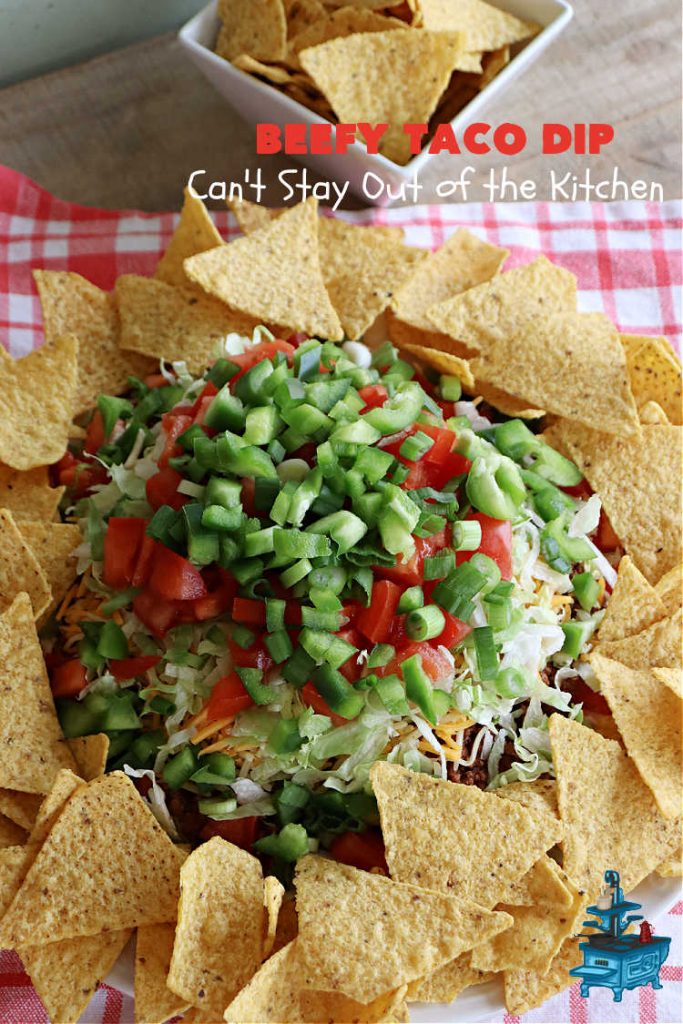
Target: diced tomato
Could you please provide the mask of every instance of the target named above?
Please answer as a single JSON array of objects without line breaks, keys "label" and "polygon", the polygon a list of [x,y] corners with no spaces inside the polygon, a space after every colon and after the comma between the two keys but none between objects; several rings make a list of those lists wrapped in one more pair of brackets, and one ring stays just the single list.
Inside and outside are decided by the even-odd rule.
[{"label": "diced tomato", "polygon": [[415,654],[419,655],[425,672],[433,682],[441,681],[453,673],[451,663],[447,656],[426,642],[422,643],[407,641],[396,646],[396,654],[387,665],[373,670],[377,675],[382,677],[400,673],[403,662]]},{"label": "diced tomato", "polygon": [[381,869],[384,873],[388,874],[383,839],[380,831],[376,829],[369,829],[363,833],[349,832],[336,836],[331,845],[329,851],[332,858],[341,863],[363,870]]},{"label": "diced tomato", "polygon": [[99,463],[90,460],[84,461],[77,459],[72,453],[67,451],[58,462],[51,468],[51,480],[56,485],[69,487],[77,498],[84,496],[94,485],[106,482],[108,478],[107,469]]},{"label": "diced tomato", "polygon": [[140,676],[157,665],[161,659],[159,655],[143,655],[145,656],[132,657],[124,659],[109,660],[109,668],[111,673],[117,681],[126,681]]},{"label": "diced tomato", "polygon": [[236,672],[232,672],[227,676],[223,677],[215,684],[206,708],[206,720],[209,722],[235,715],[241,711],[245,710],[254,703]]},{"label": "diced tomato", "polygon": [[294,346],[288,342],[278,339],[271,341],[263,342],[250,348],[241,355],[231,355],[227,357],[230,362],[240,367],[240,372],[231,378],[231,384],[236,381],[255,365],[264,359],[271,359],[279,352],[283,352],[287,355],[290,365],[295,350]]},{"label": "diced tomato", "polygon": [[423,569],[424,559],[448,546],[450,538],[449,528],[444,529],[426,538],[415,538],[415,553],[406,561],[397,561],[396,565],[387,567],[383,566],[373,568],[375,573],[394,581],[405,587],[423,584]]},{"label": "diced tomato", "polygon": [[155,540],[145,533],[142,539],[136,563],[131,582],[133,587],[141,587],[145,586],[150,576],[156,545]]},{"label": "diced tomato", "polygon": [[104,444],[107,439],[104,430],[104,423],[99,409],[96,409],[87,427],[84,450],[90,453],[96,453]]},{"label": "diced tomato", "polygon": [[177,601],[186,601],[205,597],[207,593],[206,585],[198,569],[185,558],[162,545],[158,545],[154,556],[149,584],[149,589],[168,600]]},{"label": "diced tomato", "polygon": [[[205,422],[206,417],[208,410],[213,402],[213,397],[205,397],[201,402],[194,420],[195,424],[203,427]],[[205,431],[209,436],[213,436],[216,432],[205,426]]]},{"label": "diced tomato", "polygon": [[596,543],[599,549],[603,552],[611,552],[616,550],[621,546],[621,542],[604,510],[600,512],[600,518],[596,538]]},{"label": "diced tomato", "polygon": [[254,501],[255,499],[255,481],[252,477],[241,478],[242,491],[241,496],[242,506],[247,516],[255,517],[257,513]]},{"label": "diced tomato", "polygon": [[387,641],[394,646],[407,642],[406,626],[406,615],[402,614],[393,616],[388,635]]},{"label": "diced tomato", "polygon": [[156,594],[150,591],[144,591],[133,599],[133,610],[142,623],[158,638],[162,638],[178,620],[178,606],[176,602],[163,600]]},{"label": "diced tomato", "polygon": [[172,415],[168,413],[162,417],[162,428],[166,438],[166,443],[163,451],[158,461],[158,464],[161,470],[166,467],[170,458],[178,456],[182,454],[182,448],[176,443],[178,437],[182,434],[191,426],[193,421],[191,416],[185,415]]},{"label": "diced tomato", "polygon": [[259,600],[247,598],[236,597],[233,602],[232,617],[234,621],[248,625],[257,626],[265,626],[266,622],[266,607],[264,602]]},{"label": "diced tomato", "polygon": [[51,677],[51,685],[52,693],[55,698],[63,698],[76,697],[87,684],[86,669],[78,659],[73,659],[63,663],[52,670]]},{"label": "diced tomato", "polygon": [[355,627],[374,643],[379,643],[384,641],[388,635],[390,626],[396,610],[402,589],[394,582],[379,579],[375,581],[373,586],[370,606],[361,610],[355,620]]},{"label": "diced tomato", "polygon": [[149,503],[155,511],[163,505],[168,505],[176,511],[180,509],[189,501],[189,497],[180,493],[177,489],[183,478],[180,473],[168,466],[166,466],[146,481],[146,495]]},{"label": "diced tomato", "polygon": [[258,668],[265,672],[269,670],[273,664],[272,658],[258,638],[250,647],[245,649],[233,642],[229,640],[229,647],[232,659],[233,665],[242,668]]},{"label": "diced tomato", "polygon": [[[358,650],[363,650],[367,645],[367,641],[355,628],[348,627],[338,631],[336,635],[350,644]],[[359,677],[360,672],[355,656],[351,656],[339,669],[339,670],[349,682],[355,682]]]},{"label": "diced tomato", "polygon": [[316,454],[316,445],[312,442],[308,442],[294,452],[292,457],[299,458],[308,463],[312,464]]},{"label": "diced tomato", "polygon": [[193,404],[186,413],[193,421],[200,409],[205,398],[213,398],[218,393],[218,389],[212,381],[208,381]]},{"label": "diced tomato", "polygon": [[443,646],[450,650],[462,641],[472,630],[471,626],[442,609],[446,622],[444,629],[440,635],[429,642],[436,647]]},{"label": "diced tomato", "polygon": [[[478,512],[467,515],[466,520],[476,520],[481,524],[482,532],[482,541],[477,551],[486,555],[495,561],[499,568],[503,579],[508,580],[512,579],[512,527],[510,521],[498,520]],[[458,565],[470,559],[475,552],[460,551],[455,554]]]},{"label": "diced tomato", "polygon": [[108,522],[104,540],[104,561],[103,578],[105,583],[112,588],[121,589],[131,586],[138,556],[147,524],[143,518],[123,517],[111,517]]},{"label": "diced tomato", "polygon": [[205,841],[217,836],[245,850],[250,851],[258,835],[259,817],[252,816],[239,819],[222,821],[214,820],[208,820],[200,833],[200,838]]},{"label": "diced tomato", "polygon": [[447,428],[442,428],[426,424],[420,424],[419,429],[434,439],[434,443],[430,449],[428,449],[423,458],[427,462],[441,464],[443,461],[452,451],[456,441],[456,436],[454,432]]},{"label": "diced tomato", "polygon": [[205,597],[199,598],[191,602],[194,620],[203,621],[227,614],[230,610],[236,593],[236,584],[235,580],[229,580],[208,593]]},{"label": "diced tomato", "polygon": [[312,708],[318,714],[324,715],[330,718],[334,726],[341,726],[347,724],[347,720],[332,711],[324,699],[315,688],[312,683],[306,683],[300,691],[300,696],[303,703]]},{"label": "diced tomato", "polygon": [[361,411],[362,413],[374,408],[382,406],[388,397],[388,391],[382,384],[369,385],[359,389],[358,394],[365,404],[364,408]]}]

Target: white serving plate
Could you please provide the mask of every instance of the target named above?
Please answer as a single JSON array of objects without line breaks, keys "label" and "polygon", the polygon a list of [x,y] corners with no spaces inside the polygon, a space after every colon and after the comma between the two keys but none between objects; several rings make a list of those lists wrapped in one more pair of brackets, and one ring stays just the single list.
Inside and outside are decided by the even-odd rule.
[{"label": "white serving plate", "polygon": [[[324,119],[269,85],[235,68],[227,61],[212,52],[219,26],[215,0],[207,6],[181,28],[178,38],[191,59],[216,89],[248,123],[275,123],[281,127],[289,123],[315,124]],[[458,138],[463,127],[476,119],[487,103],[502,91],[507,90],[526,68],[530,66],[567,25],[572,18],[573,10],[567,0],[487,0],[495,6],[511,13],[524,20],[542,25],[542,29],[478,95],[455,116],[451,123]],[[371,172],[394,190],[411,181],[436,158],[425,150],[404,166],[400,166],[379,155],[371,155],[361,143],[354,142],[345,155],[307,155],[301,159],[326,177],[343,183],[348,181],[353,191],[375,205],[386,205],[390,201],[385,192],[374,201],[363,191],[362,184],[366,173]]]},{"label": "white serving plate", "polygon": [[[430,1004],[410,1003],[410,1016],[412,1024],[476,1024],[502,1019],[506,1012],[503,999],[502,983],[498,980],[468,989],[451,1004]],[[661,878],[653,873],[627,897],[643,905],[643,917],[653,923],[664,916],[681,896],[681,885],[679,880],[674,878]],[[107,978],[105,982],[132,997],[134,985],[134,939],[132,939]]]}]

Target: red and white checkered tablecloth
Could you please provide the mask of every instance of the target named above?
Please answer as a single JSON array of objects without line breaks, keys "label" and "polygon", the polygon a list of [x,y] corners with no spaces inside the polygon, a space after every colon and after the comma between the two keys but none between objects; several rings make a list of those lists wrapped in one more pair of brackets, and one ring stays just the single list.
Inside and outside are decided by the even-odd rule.
[{"label": "red and white checkered tablecloth", "polygon": [[[435,249],[459,226],[466,226],[489,241],[511,249],[507,268],[524,263],[543,253],[577,275],[582,310],[604,310],[624,333],[665,335],[680,352],[683,270],[681,253],[682,207],[680,201],[657,204],[637,201],[611,204],[561,203],[435,205],[342,214],[355,223],[389,224],[404,227],[408,244]],[[17,358],[42,343],[40,308],[30,273],[36,267],[76,271],[103,288],[109,289],[121,273],[151,274],[174,229],[175,214],[147,214],[134,211],[102,211],[60,201],[20,174],[0,166],[0,342]],[[631,1024],[678,1024],[683,1018],[681,998],[683,979],[681,931],[683,900],[657,923],[657,933],[672,936],[671,952],[661,974],[663,988],[657,992],[648,987],[625,993],[622,1004],[613,1003],[609,990],[594,990],[589,1000],[581,999],[577,985],[520,1018],[501,1014],[494,1024],[599,1024],[604,1021]],[[0,951],[0,1024],[47,1024],[47,1018],[15,953]],[[91,1024],[132,1024],[132,999],[105,986],[95,996],[81,1021]],[[214,215],[218,228],[229,241],[239,233],[234,221],[225,211]]]}]

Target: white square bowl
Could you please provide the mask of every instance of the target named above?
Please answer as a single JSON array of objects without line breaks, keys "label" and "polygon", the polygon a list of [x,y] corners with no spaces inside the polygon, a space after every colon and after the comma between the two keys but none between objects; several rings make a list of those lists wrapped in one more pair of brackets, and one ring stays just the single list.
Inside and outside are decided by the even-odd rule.
[{"label": "white square bowl", "polygon": [[[272,123],[282,128],[289,123],[319,124],[323,118],[270,85],[240,70],[213,52],[219,25],[216,0],[212,1],[180,29],[178,39],[194,63],[216,89],[249,124]],[[308,155],[297,158],[327,177],[343,183],[348,181],[353,192],[375,205],[386,205],[398,196],[402,185],[413,181],[434,157],[426,149],[404,166],[397,165],[383,156],[370,154],[362,143],[355,141],[344,155]],[[476,119],[489,100],[510,87],[526,68],[531,65],[568,24],[574,12],[567,0],[486,0],[523,20],[540,24],[542,29],[479,94],[460,111],[451,122],[457,137],[466,125]],[[374,175],[386,186],[376,199],[371,198],[363,187],[368,172]]]}]

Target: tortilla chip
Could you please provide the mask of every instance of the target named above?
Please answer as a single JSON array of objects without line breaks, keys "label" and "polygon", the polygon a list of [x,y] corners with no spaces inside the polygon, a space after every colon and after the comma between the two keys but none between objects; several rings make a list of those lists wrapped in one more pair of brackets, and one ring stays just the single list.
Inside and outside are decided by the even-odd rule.
[{"label": "tortilla chip", "polygon": [[83,540],[80,528],[77,524],[47,523],[33,521],[21,522],[17,524],[25,542],[29,545],[45,576],[52,595],[51,603],[41,616],[40,623],[44,622],[49,615],[50,609],[59,605],[77,576],[77,563],[73,553]]},{"label": "tortilla chip", "polygon": [[605,615],[599,627],[599,638],[601,642],[617,640],[639,632],[666,616],[666,611],[654,588],[637,569],[630,557],[626,555],[621,559],[618,569],[617,581],[607,604]]},{"label": "tortilla chip", "polygon": [[662,877],[679,877],[683,876],[683,851],[679,848],[677,854],[673,857],[665,861],[656,868],[657,873]]},{"label": "tortilla chip", "polygon": [[572,901],[572,893],[569,888],[571,884],[562,870],[550,856],[544,855],[526,874],[508,886],[501,903],[512,906],[549,906],[558,908],[571,906]]},{"label": "tortilla chip", "polygon": [[533,1008],[541,1006],[544,1002],[575,983],[575,978],[568,973],[571,968],[581,963],[581,956],[579,945],[581,939],[572,937],[565,941],[556,957],[552,961],[547,973],[524,970],[509,970],[504,972],[505,998],[506,1007],[511,1014],[520,1015]]},{"label": "tortilla chip", "polygon": [[271,208],[241,199],[233,198],[226,201],[229,208],[234,215],[240,228],[244,234],[250,234],[265,227],[282,214],[286,208]]},{"label": "tortilla chip", "polygon": [[256,857],[217,837],[193,851],[181,869],[181,893],[174,947],[167,982],[172,991],[188,1002],[220,1017],[226,1007],[257,971],[261,963],[264,911],[264,892],[261,866]]},{"label": "tortilla chip", "polygon": [[411,983],[408,987],[407,997],[411,1001],[433,1003],[451,1003],[465,989],[471,986],[486,983],[496,976],[492,973],[480,971],[472,966],[472,953],[466,952],[439,969],[423,978]]},{"label": "tortilla chip", "polygon": [[639,417],[641,423],[651,425],[669,425],[671,422],[661,406],[656,401],[649,401],[639,407]]},{"label": "tortilla chip", "polygon": [[263,894],[266,913],[265,922],[265,931],[263,943],[262,959],[266,959],[271,955],[276,938],[279,914],[285,893],[284,888],[277,878],[269,875],[265,877],[263,884]]},{"label": "tortilla chip", "polygon": [[539,26],[524,22],[507,12],[480,0],[459,0],[455,4],[450,0],[419,0],[419,8],[421,15],[421,25],[423,29],[437,32],[450,31],[462,32],[465,38],[465,47],[469,50],[495,50],[512,43],[527,39],[539,30]]},{"label": "tortilla chip", "polygon": [[561,836],[560,823],[545,812],[541,814],[473,787],[450,783],[385,762],[377,762],[371,769],[370,776],[378,803],[387,861],[393,879],[475,900],[484,907],[492,907],[501,899],[509,884],[522,876]]},{"label": "tortilla chip", "polygon": [[78,339],[78,380],[73,413],[81,413],[93,407],[100,394],[119,394],[127,390],[129,375],[143,378],[155,369],[155,362],[133,352],[123,351],[119,344],[119,320],[113,295],[102,290],[78,274],[70,272],[35,270],[33,274],[41,304],[46,342],[55,342],[64,335],[72,335]]},{"label": "tortilla chip", "polygon": [[28,831],[32,828],[42,800],[41,796],[31,793],[17,792],[2,788],[0,792],[0,813],[10,819],[22,829]]},{"label": "tortilla chip", "polygon": [[63,487],[55,488],[50,487],[47,468],[43,467],[25,472],[16,471],[6,466],[0,465],[0,508],[7,508],[17,522],[24,520],[36,520],[49,521],[53,519],[65,490]]},{"label": "tortilla chip", "polygon": [[[74,792],[55,821],[0,928],[3,943],[13,947],[30,942],[37,945],[83,935],[97,935],[105,928],[115,930],[175,920],[179,890],[179,861],[175,848],[127,777],[117,772],[92,781]],[[74,864],[78,865],[78,885],[74,883]]]},{"label": "tortilla chip", "polygon": [[385,32],[398,29],[406,30],[405,23],[396,18],[388,17],[370,10],[344,6],[310,25],[290,38],[290,54],[298,54],[301,50],[319,45],[336,38],[346,37],[355,33]]},{"label": "tortilla chip", "polygon": [[67,447],[70,423],[75,410],[78,366],[78,342],[72,335],[66,335],[53,342],[49,342],[19,360],[8,358],[0,360],[0,462],[12,468],[24,471],[51,464],[59,460]]},{"label": "tortilla chip", "polygon": [[428,123],[453,71],[463,65],[470,66],[471,61],[462,44],[462,35],[457,32],[405,32],[392,31],[355,34],[303,50],[298,54],[301,64],[330,103],[339,121],[347,123],[365,122],[390,125],[379,144],[379,153],[399,164],[406,164],[411,158],[409,136],[402,131],[405,123]]},{"label": "tortilla chip", "polygon": [[242,54],[232,59],[233,66],[247,73],[261,77],[270,82],[277,85],[282,85],[291,81],[295,78],[295,72],[278,65],[272,65],[266,64],[246,54]]},{"label": "tortilla chip", "polygon": [[681,500],[680,495],[682,427],[676,426],[642,426],[640,437],[616,437],[560,419],[543,435],[557,448],[577,463],[595,492],[599,494],[606,513],[616,533],[639,570],[652,585],[670,570],[680,567],[682,556],[680,521]]},{"label": "tortilla chip", "polygon": [[55,776],[51,789],[45,797],[40,806],[28,840],[29,844],[37,848],[44,842],[61,812],[72,795],[83,786],[83,780],[68,769],[61,769]]},{"label": "tortilla chip", "polygon": [[371,229],[346,223],[340,220],[321,218],[319,222],[320,248],[320,266],[325,287],[347,337],[354,339],[360,338],[389,304],[393,294],[411,272],[416,263],[425,257],[423,252],[406,246],[392,237],[388,237]]},{"label": "tortilla chip", "polygon": [[317,206],[316,200],[308,200],[288,210],[261,230],[230,244],[193,257],[185,261],[185,269],[190,278],[211,294],[254,318],[332,340],[341,340],[343,332],[323,284],[318,255]]},{"label": "tortilla chip", "polygon": [[482,63],[483,69],[478,86],[480,92],[508,65],[511,55],[509,46],[505,46],[485,54]]},{"label": "tortilla chip", "polygon": [[[251,337],[256,322],[228,308],[223,304],[193,288],[179,289],[159,280],[133,275],[122,275],[116,281],[116,294],[121,320],[121,343],[127,347],[170,362],[184,360],[192,373],[200,373],[215,360],[218,347],[228,334],[235,332]],[[222,246],[212,252],[228,251],[229,246]]]},{"label": "tortilla chip", "polygon": [[216,228],[201,198],[188,186],[184,190],[184,200],[180,218],[164,254],[157,265],[154,277],[176,287],[187,287],[190,283],[183,269],[183,260],[193,255],[224,244],[222,237]]},{"label": "tortilla chip", "polygon": [[680,663],[681,609],[673,615],[661,620],[637,634],[619,640],[600,643],[597,648],[600,654],[618,661],[627,666],[636,669],[646,665],[650,667],[673,667]]},{"label": "tortilla chip", "polygon": [[302,964],[303,987],[341,993],[366,1003],[397,987],[423,977],[454,959],[477,943],[509,926],[512,922],[509,915],[492,912],[469,900],[409,885],[309,854],[298,862],[295,880],[300,931],[296,943]]},{"label": "tortilla chip", "polygon": [[631,335],[621,335],[621,341],[626,354],[628,372],[632,391],[639,407],[652,400],[656,402],[664,411],[670,423],[680,425],[683,421],[681,393],[681,364],[668,341],[663,337],[647,337]]},{"label": "tortilla chip", "polygon": [[355,1022],[368,1024],[385,1020],[392,1010],[399,1005],[405,992],[405,987],[385,994],[366,1005],[338,993],[310,991],[302,988],[302,969],[299,957],[298,942],[291,942],[268,959],[225,1011],[225,1020],[237,1024],[280,1024],[285,1021],[318,1024],[324,1020],[327,1024]]},{"label": "tortilla chip", "polygon": [[479,355],[470,362],[475,376],[497,387],[502,387],[518,397],[558,415],[590,425],[599,420],[604,430],[618,435],[637,434],[640,428],[637,410],[631,394],[625,367],[625,360],[616,330],[606,315],[571,313],[539,316],[538,306],[517,298],[508,306],[502,303],[494,320],[488,324],[480,321],[476,312],[464,318],[457,337],[479,350]]},{"label": "tortilla chip", "polygon": [[298,918],[294,896],[291,894],[285,894],[278,916],[276,933],[270,956],[273,955],[296,938],[298,934]]},{"label": "tortilla chip", "polygon": [[672,614],[679,608],[683,602],[682,577],[680,564],[675,566],[662,576],[655,586],[656,592],[663,604],[667,613]]},{"label": "tortilla chip", "polygon": [[135,1000],[135,1024],[162,1024],[188,1008],[188,1002],[174,994],[168,987],[166,983],[172,955],[176,927],[175,923],[141,926],[137,931],[136,943],[134,992]]},{"label": "tortilla chip", "polygon": [[652,673],[654,677],[670,689],[679,699],[683,699],[683,669],[680,666],[668,668],[653,668]]},{"label": "tortilla chip", "polygon": [[466,388],[471,391],[475,389],[476,383],[467,360],[436,349],[412,344],[404,344],[401,349],[416,357],[421,362],[442,374],[458,377]]},{"label": "tortilla chip", "polygon": [[25,866],[28,860],[29,852],[25,846],[12,846],[0,850],[0,918],[2,918],[15,897],[25,874]]},{"label": "tortilla chip", "polygon": [[20,591],[27,593],[30,599],[35,618],[39,618],[51,602],[52,594],[47,578],[31,546],[27,543],[9,511],[0,508],[0,613],[7,609]]},{"label": "tortilla chip", "polygon": [[23,845],[26,840],[26,831],[19,826],[12,820],[0,813],[0,849]]},{"label": "tortilla chip", "polygon": [[318,0],[284,0],[285,11],[287,22],[287,34],[289,41],[314,24],[320,19],[324,19],[328,13],[325,6]]},{"label": "tortilla chip", "polygon": [[491,279],[498,273],[509,254],[508,250],[486,243],[464,228],[460,228],[438,249],[415,267],[408,279],[395,294],[390,307],[401,321],[427,332],[434,331],[434,325],[427,315],[429,309],[449,299]]},{"label": "tortilla chip", "polygon": [[600,654],[598,649],[590,655],[590,661],[601,684],[601,692],[606,699],[623,739],[627,752],[637,767],[642,779],[652,792],[662,815],[666,818],[675,818],[683,812],[683,768],[681,756],[681,699],[649,671],[629,668]]},{"label": "tortilla chip", "polygon": [[78,1021],[99,986],[116,962],[132,934],[130,930],[108,932],[94,936],[65,940],[42,946],[22,946],[17,951],[50,1019],[56,1022]]},{"label": "tortilla chip", "polygon": [[76,767],[63,737],[56,714],[42,653],[35,628],[30,600],[25,593],[21,593],[0,617],[0,781],[3,787],[29,793],[48,793],[58,769]]},{"label": "tortilla chip", "polygon": [[215,51],[228,60],[238,55],[245,53],[262,60],[283,60],[286,52],[287,24],[282,0],[220,0],[218,7],[218,15],[222,23]]},{"label": "tortilla chip", "polygon": [[102,733],[66,740],[75,760],[80,778],[87,782],[104,775],[108,756],[110,741],[106,734]]},{"label": "tortilla chip", "polygon": [[643,782],[635,766],[616,742],[604,738],[589,728],[556,713],[550,716],[549,725],[553,761],[557,778],[558,800],[565,833],[563,841],[564,869],[575,886],[593,899],[599,892],[606,863],[619,871],[624,892],[629,892],[659,864],[672,854],[680,842],[680,822],[663,819],[650,790]]},{"label": "tortilla chip", "polygon": [[495,790],[495,795],[505,799],[512,800],[533,811],[549,814],[553,818],[559,819],[556,784],[554,780],[540,778],[530,782],[522,782],[510,783]]},{"label": "tortilla chip", "polygon": [[584,906],[584,897],[573,889],[571,902],[568,906],[563,897],[560,903],[543,902],[535,906],[507,906],[500,903],[500,909],[509,912],[515,920],[510,929],[476,946],[472,952],[472,966],[483,971],[492,971],[524,969],[546,973],[565,940],[572,934],[577,916]]}]

